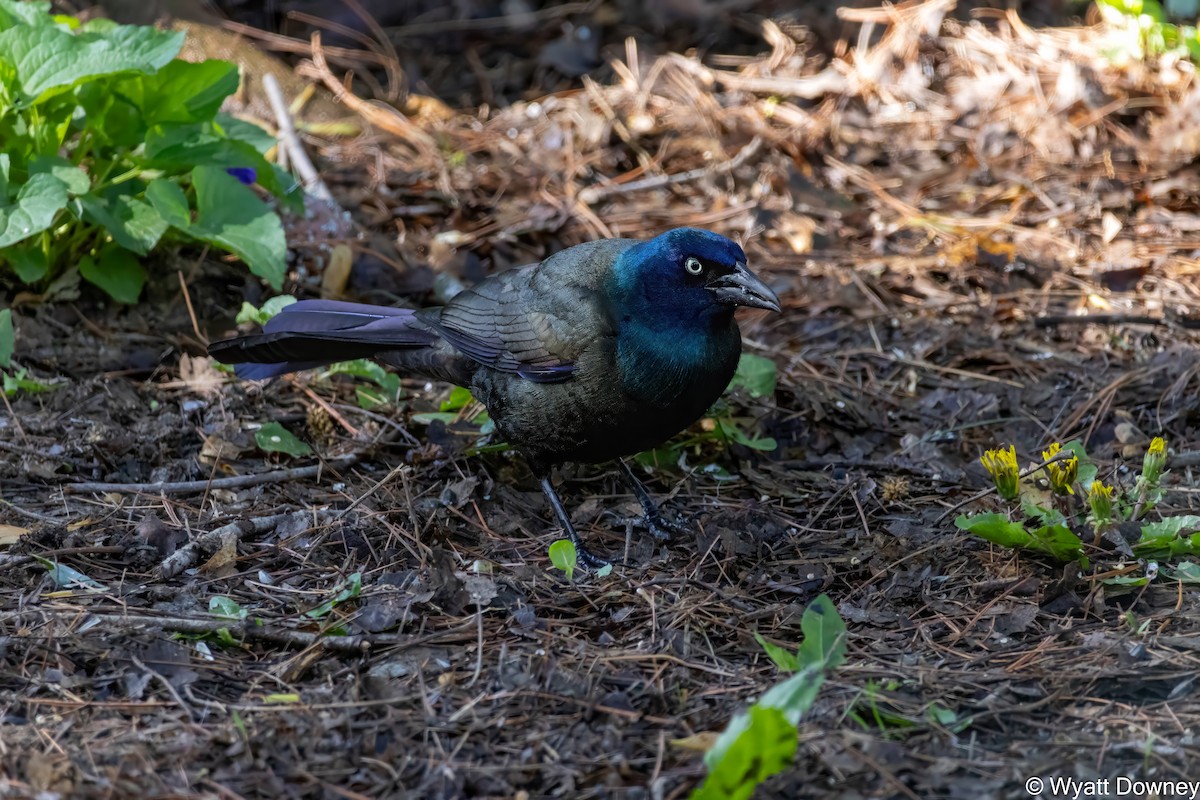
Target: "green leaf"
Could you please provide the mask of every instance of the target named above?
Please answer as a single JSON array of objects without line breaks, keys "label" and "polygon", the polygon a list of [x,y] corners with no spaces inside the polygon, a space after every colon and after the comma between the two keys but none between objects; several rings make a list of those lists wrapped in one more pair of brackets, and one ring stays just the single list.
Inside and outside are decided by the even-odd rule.
[{"label": "green leaf", "polygon": [[1084,550],[1082,540],[1064,524],[1056,523],[1049,525],[1044,525],[1032,531],[1033,548],[1049,554],[1063,562],[1082,560],[1086,566],[1086,561],[1083,557]]},{"label": "green leaf", "polygon": [[55,19],[50,13],[51,3],[29,0],[0,0],[0,29],[4,29],[19,25],[25,25],[38,27],[54,25]]},{"label": "green leaf", "polygon": [[767,397],[774,394],[777,382],[777,370],[775,362],[768,358],[749,353],[742,353],[735,373],[729,385],[731,389],[738,387],[744,388],[753,398]]},{"label": "green leaf", "polygon": [[186,231],[191,225],[191,210],[186,196],[182,188],[173,182],[162,178],[158,178],[150,182],[146,189],[146,198],[166,223],[182,231]]},{"label": "green leaf", "polygon": [[69,195],[75,196],[87,193],[91,187],[91,179],[84,170],[61,157],[41,155],[34,158],[30,161],[29,168],[30,175],[41,174],[48,174],[52,175],[64,184]]},{"label": "green leaf", "polygon": [[147,277],[145,270],[134,255],[122,247],[110,245],[101,250],[96,257],[84,256],[79,260],[79,272],[82,277],[100,288],[119,303],[133,304],[137,302]]},{"label": "green leaf", "polygon": [[782,672],[794,672],[801,668],[801,663],[798,657],[787,650],[768,641],[757,632],[753,634],[757,642],[763,649],[771,660]]},{"label": "green leaf", "polygon": [[561,539],[551,544],[549,548],[549,556],[552,564],[565,573],[568,580],[573,580],[573,575],[577,562],[577,550],[573,542],[568,539]]},{"label": "green leaf", "polygon": [[12,318],[12,309],[2,309],[0,313],[0,369],[10,367],[15,348],[15,333]]},{"label": "green leaf", "polygon": [[1032,544],[1033,538],[1022,523],[1010,521],[1005,514],[998,513],[985,513],[972,515],[961,514],[955,520],[955,526],[1000,546],[1011,548],[1019,548],[1028,547]]},{"label": "green leaf", "polygon": [[797,653],[798,663],[803,666],[819,665],[831,670],[841,665],[845,658],[845,647],[846,627],[831,600],[823,594],[810,603],[802,616],[801,627],[804,637]]},{"label": "green leaf", "polygon": [[20,189],[14,204],[0,207],[0,248],[5,248],[49,228],[53,223],[58,212],[65,208],[68,200],[67,187],[62,181],[50,174],[43,173],[32,176]]},{"label": "green leaf", "polygon": [[37,555],[33,557],[49,571],[49,576],[56,586],[63,588],[78,587],[101,591],[106,590],[106,586],[77,570]]},{"label": "green leaf", "polygon": [[268,299],[261,307],[257,308],[248,302],[244,302],[235,320],[237,324],[250,322],[263,325],[286,307],[297,302],[295,297],[288,295],[279,295]]},{"label": "green leaf", "polygon": [[149,26],[119,26],[107,31],[72,34],[54,26],[22,26],[0,31],[0,60],[11,66],[16,89],[24,96],[18,105],[25,106],[44,101],[55,94],[87,80],[123,72],[151,72],[163,67],[179,52],[184,40],[183,31],[161,31]]},{"label": "green leaf", "polygon": [[248,612],[244,609],[233,599],[226,596],[217,595],[210,598],[209,607],[209,612],[215,616],[226,618],[239,620],[244,619],[248,616]]},{"label": "green leaf", "polygon": [[122,82],[113,90],[127,99],[141,114],[146,126],[174,123],[198,123],[212,120],[225,99],[238,90],[239,80],[236,64],[215,59],[194,63],[176,59],[170,62],[155,74],[133,77]]},{"label": "green leaf", "polygon": [[312,449],[306,444],[302,442],[276,422],[271,422],[263,425],[255,434],[255,439],[259,448],[268,453],[279,452],[296,457],[312,454]]},{"label": "green leaf", "polygon": [[[1142,525],[1140,540],[1133,545],[1134,553],[1139,556],[1145,556],[1166,554],[1171,555],[1185,555],[1200,552],[1200,515],[1176,515],[1157,522]],[[1184,535],[1188,531],[1192,535]]]},{"label": "green leaf", "polygon": [[1072,440],[1063,445],[1063,449],[1072,452],[1078,460],[1077,483],[1085,489],[1089,489],[1098,472],[1098,466],[1088,455],[1084,446],[1079,440]]},{"label": "green leaf", "polygon": [[412,415],[411,420],[418,424],[428,425],[436,421],[439,421],[448,424],[455,422],[458,418],[458,414],[451,412],[420,412]]},{"label": "green leaf", "polygon": [[19,391],[31,394],[46,392],[56,389],[57,385],[49,384],[27,377],[28,373],[27,369],[21,368],[11,375],[0,370],[0,388],[7,397],[15,396]]},{"label": "green leaf", "polygon": [[736,443],[756,450],[768,452],[778,449],[776,439],[769,437],[750,437],[741,427],[738,423],[730,417],[715,419],[717,428],[725,438]]},{"label": "green leaf", "polygon": [[175,171],[180,171],[202,166],[213,168],[222,172],[231,167],[249,168],[255,171],[258,184],[277,196],[283,196],[294,181],[268,163],[252,143],[228,138],[220,126],[211,122],[194,124],[168,124],[151,127],[145,136],[145,153],[150,167]]},{"label": "green leaf", "polygon": [[80,198],[85,218],[104,227],[116,243],[122,247],[140,255],[147,255],[157,244],[168,227],[168,223],[155,207],[131,196],[114,187],[102,195],[86,194]]},{"label": "green leaf", "polygon": [[38,239],[34,239],[4,249],[2,255],[23,283],[30,284],[35,283],[45,277],[49,269],[47,257]]},{"label": "green leaf", "polygon": [[355,572],[342,581],[335,590],[335,595],[304,614],[311,619],[320,619],[326,616],[333,610],[335,606],[350,599],[356,598],[361,594],[362,586],[362,572]]},{"label": "green leaf", "polygon": [[735,739],[722,749],[721,757],[709,764],[709,773],[704,782],[691,796],[692,800],[747,800],[752,796],[757,785],[786,768],[793,760],[798,746],[798,732],[781,711],[775,708],[756,705],[750,708],[744,724]]},{"label": "green leaf", "polygon": [[1187,584],[1200,584],[1200,564],[1189,561],[1183,561],[1171,567],[1165,567],[1163,570],[1164,574],[1171,580],[1177,581]]},{"label": "green leaf", "polygon": [[440,409],[442,412],[459,411],[471,403],[474,399],[469,390],[460,386],[454,386],[447,399],[440,404]]},{"label": "green leaf", "polygon": [[213,167],[197,167],[192,174],[197,198],[197,219],[186,232],[190,235],[220,246],[239,256],[254,274],[264,279],[275,289],[281,288],[286,269],[286,242],[280,218],[263,203],[254,192],[222,169]]}]

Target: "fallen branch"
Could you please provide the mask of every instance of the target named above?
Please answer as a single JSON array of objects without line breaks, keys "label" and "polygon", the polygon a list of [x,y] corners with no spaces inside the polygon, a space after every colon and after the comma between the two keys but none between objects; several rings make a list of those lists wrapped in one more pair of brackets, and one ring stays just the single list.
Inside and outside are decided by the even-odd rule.
[{"label": "fallen branch", "polygon": [[[422,645],[443,638],[470,631],[475,625],[474,619],[455,627],[421,636],[410,636],[398,634],[325,635],[318,632],[309,632],[277,627],[259,618],[240,620],[213,618],[172,617],[128,614],[94,614],[83,611],[75,611],[70,615],[82,622],[97,622],[103,625],[106,631],[156,628],[166,631],[196,635],[215,634],[225,631],[240,641],[257,641],[301,648],[317,646],[340,653],[361,654],[380,647],[404,648]],[[63,615],[49,613],[45,610],[28,610],[0,613],[0,624],[9,622],[22,623],[27,626],[37,620],[57,619],[64,622]]]},{"label": "fallen branch", "polygon": [[306,518],[312,517],[314,524],[320,524],[323,519],[327,519],[331,516],[329,512],[295,511],[256,518],[236,520],[206,533],[201,534],[163,560],[157,569],[158,577],[165,579],[173,577],[195,564],[202,558],[207,558],[219,550],[227,538],[232,536],[235,541],[239,541],[245,536],[253,534],[261,535],[272,531],[284,521],[298,514]]},{"label": "fallen branch", "polygon": [[256,474],[215,479],[173,482],[135,483],[83,482],[62,485],[63,493],[74,494],[94,492],[111,492],[129,494],[143,493],[164,494],[181,494],[201,492],[217,489],[237,489],[272,483],[279,483],[315,477],[323,470],[343,468],[357,462],[359,455],[352,455],[320,464]]}]

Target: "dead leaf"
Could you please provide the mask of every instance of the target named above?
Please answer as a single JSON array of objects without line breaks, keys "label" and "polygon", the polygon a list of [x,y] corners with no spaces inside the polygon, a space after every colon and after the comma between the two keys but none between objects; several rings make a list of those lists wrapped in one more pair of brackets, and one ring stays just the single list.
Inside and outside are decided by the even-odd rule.
[{"label": "dead leaf", "polygon": [[28,533],[30,529],[9,525],[0,525],[0,547],[10,546],[17,543],[21,537]]},{"label": "dead leaf", "polygon": [[224,381],[224,377],[213,365],[212,359],[206,356],[194,357],[185,354],[180,357],[180,378],[187,387],[197,394],[204,396],[210,396],[220,391],[221,386]]}]

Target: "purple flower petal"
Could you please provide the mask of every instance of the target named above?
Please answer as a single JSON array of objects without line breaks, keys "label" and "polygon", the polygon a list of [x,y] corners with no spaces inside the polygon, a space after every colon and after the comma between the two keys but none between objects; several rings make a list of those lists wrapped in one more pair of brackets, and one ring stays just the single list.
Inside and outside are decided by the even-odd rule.
[{"label": "purple flower petal", "polygon": [[226,172],[237,179],[243,184],[248,185],[252,185],[256,180],[256,172],[254,168],[246,167],[232,167],[226,168]]}]

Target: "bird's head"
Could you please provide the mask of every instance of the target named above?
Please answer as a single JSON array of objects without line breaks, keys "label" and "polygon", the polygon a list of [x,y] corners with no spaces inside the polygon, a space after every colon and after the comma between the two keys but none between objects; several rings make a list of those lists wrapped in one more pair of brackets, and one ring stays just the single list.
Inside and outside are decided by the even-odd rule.
[{"label": "bird's head", "polygon": [[728,320],[736,306],[781,310],[776,294],[747,268],[745,253],[739,245],[726,237],[701,229],[679,228],[639,244],[622,253],[614,267],[614,278],[618,292],[629,310],[660,315],[667,321],[689,319]]}]

